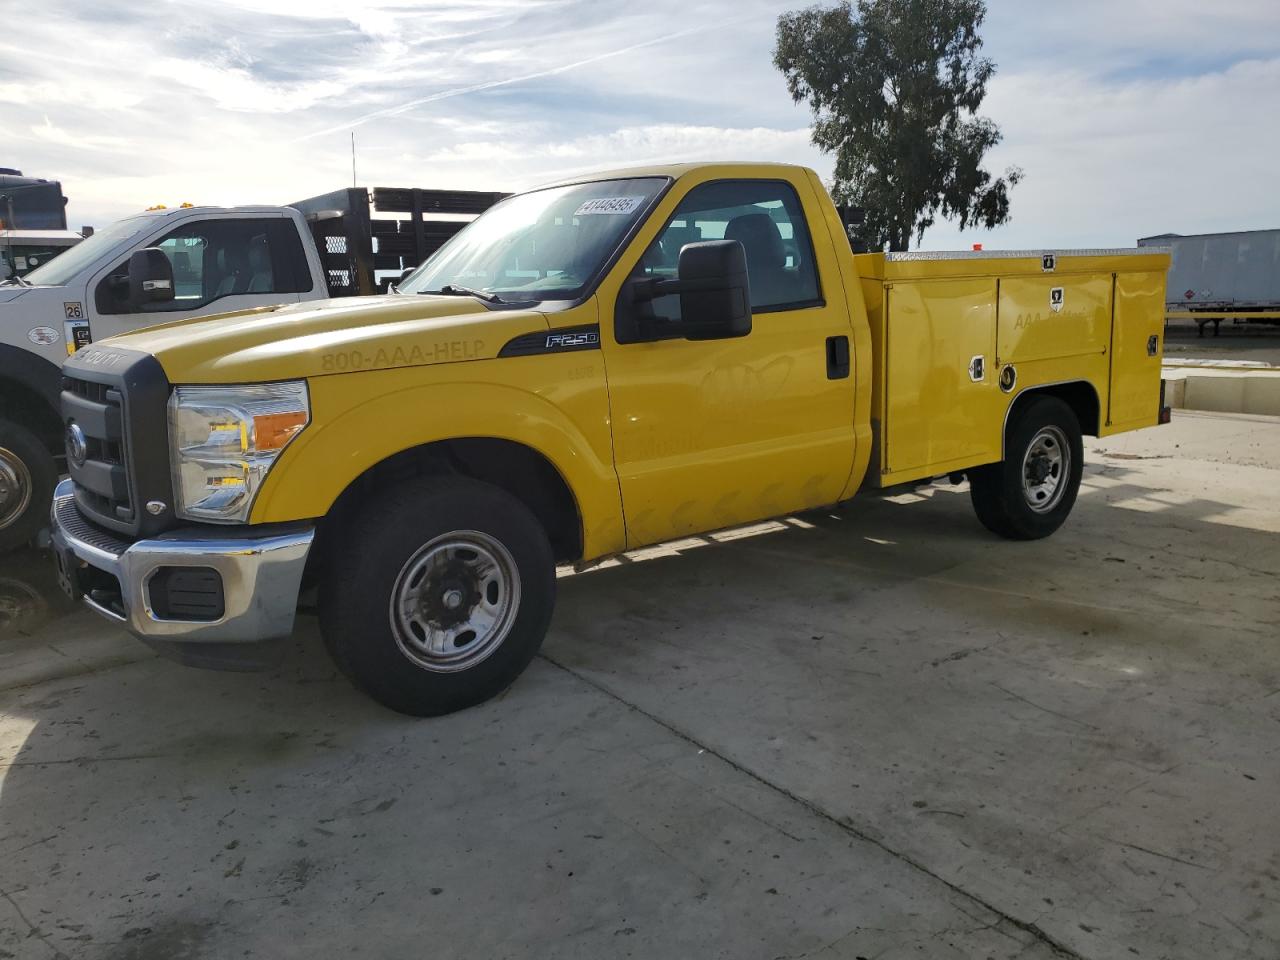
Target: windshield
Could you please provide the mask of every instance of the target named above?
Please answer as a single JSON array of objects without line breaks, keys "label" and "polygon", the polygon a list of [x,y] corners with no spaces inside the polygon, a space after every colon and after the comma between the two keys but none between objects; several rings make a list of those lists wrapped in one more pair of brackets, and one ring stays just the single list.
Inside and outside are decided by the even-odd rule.
[{"label": "windshield", "polygon": [[512,197],[495,206],[466,227],[398,286],[400,293],[465,292],[464,287],[510,301],[574,300],[582,296],[626,235],[667,181],[663,178],[638,178],[601,181],[550,188]]},{"label": "windshield", "polygon": [[132,217],[118,222],[92,235],[26,275],[25,280],[32,285],[62,286],[74,278],[82,269],[110,251],[116,245],[142,232],[154,218]]}]

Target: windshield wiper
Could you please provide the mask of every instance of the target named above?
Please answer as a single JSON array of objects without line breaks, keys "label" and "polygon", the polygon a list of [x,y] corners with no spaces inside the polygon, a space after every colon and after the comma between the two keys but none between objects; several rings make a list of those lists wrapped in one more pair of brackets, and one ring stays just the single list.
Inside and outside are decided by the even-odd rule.
[{"label": "windshield wiper", "polygon": [[21,287],[29,287],[34,286],[24,278],[15,274],[15,275],[0,282],[0,286],[8,285],[10,284]]},{"label": "windshield wiper", "polygon": [[503,299],[494,294],[459,284],[445,284],[438,290],[425,290],[420,293],[435,294],[473,296],[483,301],[491,303],[504,303]]}]

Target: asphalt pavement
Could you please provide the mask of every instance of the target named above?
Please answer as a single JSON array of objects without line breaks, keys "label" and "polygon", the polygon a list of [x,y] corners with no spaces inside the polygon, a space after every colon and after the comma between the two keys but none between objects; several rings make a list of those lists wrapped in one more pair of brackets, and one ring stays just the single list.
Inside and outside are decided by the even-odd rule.
[{"label": "asphalt pavement", "polygon": [[208,673],[174,665],[59,597],[47,556],[34,552],[0,560],[0,958],[631,957],[656,958],[1273,958],[1280,954],[1280,589],[1280,420],[1180,413],[1172,425],[1090,444],[1083,490],[1068,526],[1046,541],[1013,544],[991,536],[974,520],[965,487],[938,486],[664,545],[561,579],[557,613],[541,658],[495,701],[447,718],[417,721],[387,712],[352,690],[326,660],[313,617],[304,614],[281,669],[261,674]]}]

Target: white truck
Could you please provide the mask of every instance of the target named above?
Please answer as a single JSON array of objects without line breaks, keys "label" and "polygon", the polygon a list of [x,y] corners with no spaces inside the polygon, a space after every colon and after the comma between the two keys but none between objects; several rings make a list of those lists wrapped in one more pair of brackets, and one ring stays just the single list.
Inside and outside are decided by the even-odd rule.
[{"label": "white truck", "polygon": [[66,200],[59,181],[23,176],[21,170],[0,167],[0,281],[24,274],[39,267],[92,233],[92,228],[85,227],[80,233],[67,229]]},{"label": "white truck", "polygon": [[15,276],[20,277],[46,263],[67,249],[81,242],[85,235],[71,230],[61,229],[0,229],[0,282]]},{"label": "white truck", "polygon": [[[0,551],[28,542],[46,523],[53,488],[61,471],[64,441],[58,406],[62,361],[91,341],[151,325],[205,315],[341,296],[371,294],[427,257],[472,218],[506,195],[501,193],[393,188],[347,188],[285,206],[189,207],[149,211],[108,226],[29,273],[0,281]],[[409,216],[373,217],[371,211]]]}]

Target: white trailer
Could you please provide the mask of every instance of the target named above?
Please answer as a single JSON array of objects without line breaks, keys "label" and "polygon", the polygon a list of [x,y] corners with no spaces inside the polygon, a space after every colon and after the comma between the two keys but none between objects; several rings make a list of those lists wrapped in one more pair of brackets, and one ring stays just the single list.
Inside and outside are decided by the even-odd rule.
[{"label": "white trailer", "polygon": [[1239,323],[1280,323],[1280,229],[1192,235],[1165,234],[1138,239],[1138,246],[1166,246],[1172,250],[1172,263],[1167,283],[1167,312],[1177,316],[1185,316],[1196,321],[1201,336],[1207,323],[1213,322],[1215,336],[1224,318]]}]

